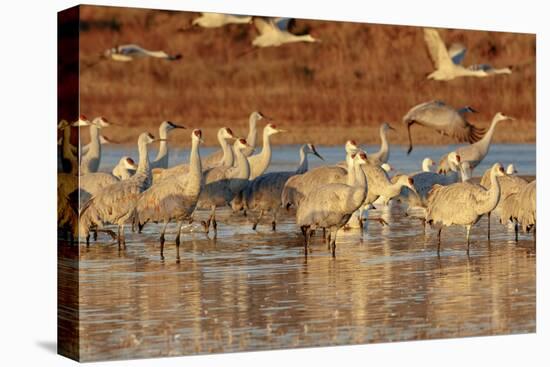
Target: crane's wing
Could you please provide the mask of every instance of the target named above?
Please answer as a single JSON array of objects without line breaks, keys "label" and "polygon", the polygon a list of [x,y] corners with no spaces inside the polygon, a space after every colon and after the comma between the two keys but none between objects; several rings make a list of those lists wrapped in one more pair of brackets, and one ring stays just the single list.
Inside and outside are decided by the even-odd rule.
[{"label": "crane's wing", "polygon": [[145,52],[145,50],[141,47],[137,45],[133,44],[129,44],[127,45],[123,45],[119,46],[116,48],[118,53],[124,55],[130,55],[141,54]]},{"label": "crane's wing", "polygon": [[455,65],[459,65],[462,63],[466,53],[466,47],[461,43],[453,43],[449,48],[448,52],[450,57],[452,61]]},{"label": "crane's wing", "polygon": [[273,22],[279,30],[284,31],[289,31],[294,27],[295,23],[295,22],[294,18],[278,17],[277,18],[273,18]]},{"label": "crane's wing", "polygon": [[444,43],[440,37],[438,32],[434,29],[428,28],[424,28],[424,39],[428,49],[431,58],[433,62],[436,69],[440,69],[444,68],[451,67],[453,64]]},{"label": "crane's wing", "polygon": [[452,107],[447,105],[438,100],[424,103],[414,107],[403,117],[403,122],[407,124],[417,123],[426,127],[434,129],[440,133],[451,137],[460,142],[465,142],[474,143],[483,137],[485,130],[481,128],[478,128],[471,124],[459,113]]},{"label": "crane's wing", "polygon": [[254,18],[254,24],[260,34],[263,34],[272,32],[277,29],[272,22],[268,21],[263,18]]}]

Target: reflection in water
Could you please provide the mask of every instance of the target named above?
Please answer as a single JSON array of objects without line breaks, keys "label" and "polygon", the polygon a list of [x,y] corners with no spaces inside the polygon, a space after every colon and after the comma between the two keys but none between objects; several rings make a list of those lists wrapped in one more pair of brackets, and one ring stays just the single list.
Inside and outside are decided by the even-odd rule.
[{"label": "reflection in water", "polygon": [[301,237],[292,217],[283,217],[277,232],[272,232],[261,226],[256,234],[243,216],[231,217],[227,211],[221,213],[217,240],[209,239],[201,232],[187,233],[179,250],[179,259],[173,240],[175,226],[169,227],[163,261],[159,258],[158,229],[153,225],[146,227],[144,235],[129,234],[126,249],[119,251],[116,244],[102,242],[80,247],[80,316],[81,356],[83,361],[310,346],[531,332],[535,332],[535,252],[530,236],[521,236],[519,244],[510,241],[512,234],[494,221],[490,248],[486,239],[486,218],[475,227],[470,257],[466,256],[463,229],[448,228],[443,239],[441,256],[437,257],[435,232],[431,230],[425,238],[420,222],[401,216],[399,204],[375,210],[370,215],[384,218],[391,227],[383,227],[375,222],[368,223],[368,235],[361,236],[357,230],[340,231],[336,259],[331,257],[319,235],[314,238],[312,251],[305,262]]}]

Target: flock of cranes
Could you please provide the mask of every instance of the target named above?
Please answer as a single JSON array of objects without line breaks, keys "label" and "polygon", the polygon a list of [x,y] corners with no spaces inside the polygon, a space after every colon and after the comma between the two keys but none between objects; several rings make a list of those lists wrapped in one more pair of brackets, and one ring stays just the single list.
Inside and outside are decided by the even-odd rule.
[{"label": "flock of cranes", "polygon": [[[312,156],[324,161],[314,144],[307,143],[301,146],[297,155],[297,167],[294,171],[268,172],[272,158],[271,137],[286,132],[257,110],[249,115],[249,130],[246,137],[235,134],[230,127],[220,127],[216,135],[221,149],[205,157],[201,157],[202,130],[194,128],[191,133],[191,149],[188,163],[169,166],[169,137],[172,130],[187,128],[168,120],[160,123],[158,140],[146,131],[137,140],[139,156],[137,165],[129,156],[122,157],[111,173],[99,172],[102,154],[101,145],[109,142],[100,132],[114,124],[102,116],[91,120],[82,114],[75,122],[61,121],[58,126],[61,137],[58,143],[58,226],[66,230],[74,241],[74,236],[85,238],[88,245],[92,233],[97,240],[97,232],[103,232],[117,239],[119,246],[125,246],[126,225],[139,232],[150,223],[158,223],[161,257],[164,251],[166,228],[171,221],[177,223],[176,245],[180,246],[183,224],[194,220],[196,210],[209,210],[208,220],[202,221],[204,233],[217,232],[216,210],[222,207],[231,207],[235,215],[248,215],[254,231],[267,214],[271,219],[271,229],[275,232],[281,210],[295,210],[297,227],[303,233],[305,254],[309,253],[312,236],[319,229],[334,257],[338,231],[344,228],[363,228],[366,219],[388,224],[381,218],[370,218],[364,215],[369,209],[395,201],[401,201],[410,220],[420,219],[426,231],[426,225],[438,225],[438,253],[440,249],[442,227],[452,225],[465,226],[468,252],[471,228],[485,215],[495,213],[503,224],[511,222],[515,227],[517,241],[519,229],[534,232],[536,223],[535,181],[530,183],[514,174],[515,168],[511,165],[506,172],[500,163],[496,163],[484,174],[480,184],[472,182],[472,172],[488,154],[497,124],[513,118],[497,112],[487,130],[475,126],[467,120],[467,115],[476,111],[468,105],[457,109],[437,99],[414,106],[404,116],[402,121],[409,138],[408,154],[413,148],[411,125],[420,125],[467,144],[441,157],[436,171],[432,170],[436,163],[429,157],[424,159],[418,172],[390,174],[388,132],[395,129],[387,123],[380,124],[380,150],[369,154],[352,138],[345,143],[341,162],[310,169],[308,159]],[[294,42],[321,42],[312,34],[292,34],[294,21],[290,18],[270,18],[210,13],[203,13],[192,21],[191,27],[212,28],[223,27],[229,24],[254,24],[258,34],[252,41],[252,48],[275,47]],[[447,81],[459,77],[510,74],[511,68],[497,69],[487,64],[479,64],[466,67],[462,65],[466,50],[465,45],[454,43],[448,49],[436,30],[425,28],[424,39],[435,69],[427,78]],[[101,57],[123,62],[149,57],[174,61],[182,58],[182,54],[173,54],[160,50],[152,51],[135,44],[126,44],[106,50]],[[89,127],[91,143],[78,149],[70,143],[71,127]],[[155,160],[149,160],[150,145],[158,141],[159,148]],[[261,149],[257,140],[261,121],[267,122],[261,129]],[[107,224],[117,225],[117,233],[105,228]]]},{"label": "flock of cranes", "polygon": [[[379,221],[383,225],[387,224],[382,218],[365,218],[363,214],[376,205],[387,205],[392,200],[402,202],[410,219],[420,218],[425,227],[429,224],[438,227],[438,253],[440,248],[442,227],[452,225],[465,226],[468,252],[470,241],[470,229],[485,215],[495,213],[503,224],[513,223],[516,231],[534,231],[536,223],[535,181],[530,183],[515,175],[515,167],[511,165],[505,170],[501,163],[495,163],[483,176],[479,184],[471,182],[472,172],[487,155],[497,123],[511,118],[498,112],[484,135],[474,134],[473,142],[444,155],[436,173],[433,169],[435,162],[427,157],[421,163],[421,171],[390,176],[391,167],[388,163],[390,152],[387,134],[393,127],[386,123],[380,125],[381,148],[377,153],[368,154],[353,140],[348,140],[343,148],[343,162],[309,169],[309,156],[324,160],[314,144],[309,143],[302,145],[297,155],[298,163],[295,171],[267,172],[272,159],[271,138],[274,134],[286,133],[260,112],[254,111],[249,116],[249,131],[246,139],[237,136],[230,127],[220,127],[217,135],[221,150],[201,158],[202,131],[196,128],[191,133],[191,149],[188,163],[172,166],[168,163],[169,131],[186,128],[169,121],[160,123],[158,140],[148,133],[142,133],[137,140],[139,156],[137,165],[129,156],[122,157],[112,173],[98,172],[101,160],[100,130],[113,124],[101,116],[92,120],[83,115],[73,123],[63,121],[58,125],[61,135],[59,152],[58,225],[89,243],[91,233],[97,239],[97,232],[104,232],[117,239],[119,245],[125,246],[125,227],[130,226],[139,232],[150,222],[161,224],[159,239],[163,256],[166,228],[170,222],[177,222],[176,246],[180,244],[183,225],[193,220],[196,209],[209,209],[209,217],[201,223],[205,233],[217,232],[216,209],[222,207],[232,207],[236,216],[243,209],[255,230],[265,214],[270,214],[272,231],[276,230],[280,210],[295,210],[297,227],[303,233],[305,254],[311,251],[311,238],[316,230],[321,230],[331,253],[335,257],[337,234],[343,228],[362,228],[366,219]],[[402,120],[407,128],[412,123],[421,123],[437,131],[469,141],[471,133],[456,133],[457,129],[481,131],[465,121],[462,113],[438,101],[431,101],[412,108]],[[91,140],[88,149],[78,154],[78,149],[71,145],[66,132],[72,126],[89,128]],[[257,153],[258,122],[268,120],[262,130],[262,149]],[[151,162],[148,155],[151,143],[161,143],[156,158]],[[117,225],[117,233],[105,228],[107,224]]]},{"label": "flock of cranes", "polygon": [[[275,47],[290,43],[302,42],[307,43],[318,43],[322,41],[310,33],[298,34],[293,33],[295,21],[293,18],[281,17],[259,17],[214,13],[203,13],[198,17],[192,20],[190,28],[180,28],[180,32],[199,27],[207,29],[224,27],[230,24],[253,24],[258,34],[251,42],[252,48],[248,51],[242,52],[241,56],[258,48]],[[496,68],[487,63],[474,64],[469,66],[462,65],[467,49],[462,43],[453,43],[448,49],[436,29],[424,28],[424,41],[435,70],[428,75],[427,79],[442,81],[448,81],[461,77],[485,77],[500,74],[512,74],[512,67]],[[138,58],[150,57],[163,59],[171,61],[182,59],[181,53],[173,54],[160,50],[152,51],[135,44],[127,44],[113,47],[104,51],[101,57],[117,61],[126,62]]]}]

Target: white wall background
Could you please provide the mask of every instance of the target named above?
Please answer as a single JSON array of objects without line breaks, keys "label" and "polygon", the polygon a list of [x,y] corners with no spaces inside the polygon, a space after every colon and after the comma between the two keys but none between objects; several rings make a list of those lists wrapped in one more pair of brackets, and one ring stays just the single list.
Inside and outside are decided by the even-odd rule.
[{"label": "white wall background", "polygon": [[[4,170],[1,174],[0,227],[4,258],[0,259],[1,282],[0,305],[0,359],[3,366],[22,365],[68,365],[72,362],[55,354],[56,326],[56,282],[55,183],[56,161],[55,139],[56,109],[56,12],[76,4],[72,1],[19,1],[3,2],[1,26],[1,87],[0,120],[2,135],[0,146]],[[472,338],[356,346],[157,359],[155,366],[201,366],[214,365],[237,366],[324,365],[339,366],[346,364],[394,365],[398,364],[432,366],[496,365],[500,366],[541,365],[548,362],[549,329],[549,264],[546,227],[549,223],[545,206],[549,202],[544,188],[549,176],[543,172],[550,149],[543,143],[549,137],[549,98],[548,87],[550,62],[548,12],[545,2],[532,0],[509,1],[377,1],[369,5],[366,1],[341,0],[332,2],[287,0],[267,2],[248,0],[219,1],[211,0],[154,0],[112,1],[90,1],[86,3],[218,12],[292,16],[296,17],[414,25],[425,25],[537,33],[538,75],[538,187],[539,225],[537,295],[537,334],[516,336]],[[107,366],[152,365],[152,360],[98,363]]]}]

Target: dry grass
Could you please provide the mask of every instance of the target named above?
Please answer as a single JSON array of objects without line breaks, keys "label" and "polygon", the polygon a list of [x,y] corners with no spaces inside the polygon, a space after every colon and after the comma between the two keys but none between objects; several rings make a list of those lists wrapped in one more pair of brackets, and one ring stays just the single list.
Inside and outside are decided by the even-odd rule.
[{"label": "dry grass", "polygon": [[[433,68],[424,45],[421,28],[411,27],[303,20],[297,22],[298,30],[310,30],[323,41],[317,44],[297,44],[257,51],[238,57],[249,48],[256,31],[250,26],[230,26],[218,29],[177,32],[178,28],[187,27],[196,13],[175,12],[109,7],[82,6],[81,19],[91,26],[81,33],[81,59],[83,64],[91,62],[105,49],[124,43],[137,43],[147,48],[183,54],[183,59],[175,62],[147,59],[124,63],[104,61],[81,72],[81,111],[89,116],[102,115],[127,126],[110,129],[105,135],[131,144],[143,130],[154,132],[161,121],[167,119],[206,130],[207,144],[215,144],[214,131],[225,124],[245,134],[248,114],[257,108],[292,132],[276,138],[276,143],[309,141],[320,144],[339,144],[352,137],[364,143],[374,143],[378,140],[377,125],[385,120],[401,128],[391,135],[391,143],[405,143],[407,133],[400,125],[401,118],[410,107],[427,100],[440,99],[455,106],[470,105],[481,111],[470,119],[478,125],[486,126],[497,110],[515,117],[520,121],[501,125],[495,139],[501,142],[535,142],[535,35],[457,30],[439,30],[446,44],[459,40],[468,46],[465,64],[487,62],[500,67],[510,65],[518,66],[513,74],[486,78],[463,78],[448,82],[429,81],[424,78]],[[451,142],[436,134],[412,128],[416,143],[434,144]],[[187,134],[178,138],[187,144]],[[114,30],[108,25],[119,25],[119,30]]]}]

